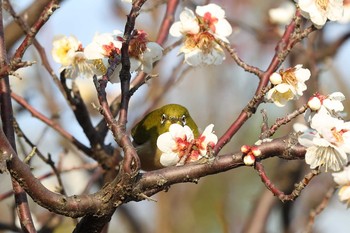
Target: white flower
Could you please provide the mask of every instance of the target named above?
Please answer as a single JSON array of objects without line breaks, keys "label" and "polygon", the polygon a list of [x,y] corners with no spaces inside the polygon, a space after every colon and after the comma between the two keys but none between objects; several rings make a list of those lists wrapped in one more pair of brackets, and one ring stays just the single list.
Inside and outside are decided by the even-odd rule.
[{"label": "white flower", "polygon": [[196,161],[203,157],[207,155],[208,150],[208,146],[213,148],[216,144],[218,140],[217,136],[213,133],[213,129],[214,125],[212,124],[206,127],[203,133],[199,137],[195,139],[192,131],[187,125],[183,126],[177,124],[173,124],[169,127],[169,131],[160,135],[157,140],[157,145],[158,149],[162,152],[160,159],[160,163],[164,166],[182,165],[186,163]]},{"label": "white flower", "polygon": [[[303,93],[307,88],[304,82],[309,79],[311,75],[310,71],[307,69],[301,67],[303,66],[299,64],[292,68],[290,68],[284,71],[282,70],[278,73],[271,75],[272,82],[279,83],[270,90],[268,92],[266,96],[267,100],[272,100],[277,106],[282,107],[290,100],[295,99],[303,95]],[[276,80],[280,75],[282,80]]]},{"label": "white flower", "polygon": [[313,117],[318,114],[326,114],[337,118],[340,116],[340,112],[344,110],[344,107],[342,103],[345,99],[345,96],[340,92],[335,92],[331,94],[327,96],[326,96],[319,94],[318,93],[311,97],[309,101],[308,102],[309,109],[305,112],[305,120],[308,122],[312,122]]},{"label": "white flower", "polygon": [[228,43],[229,42],[226,37],[227,37],[232,34],[232,28],[228,21],[225,18],[225,11],[219,6],[213,3],[203,6],[197,6],[196,9],[196,15],[201,16],[208,31],[218,38]]},{"label": "white flower", "polygon": [[75,55],[81,46],[81,42],[77,40],[77,38],[73,36],[68,36],[70,37],[64,36],[56,36],[53,41],[53,45],[52,54],[53,58],[55,61],[63,66],[67,66],[71,65],[74,60]]},{"label": "white flower", "polygon": [[311,127],[317,131],[307,131],[302,135],[298,139],[299,143],[307,148],[305,159],[306,163],[309,164],[311,169],[313,169],[320,166],[324,166],[326,171],[330,170],[335,171],[341,170],[348,161],[348,157],[347,154],[350,153],[350,122],[345,122],[341,120],[334,118],[329,115],[325,114],[319,114],[314,116]]},{"label": "white flower", "polygon": [[79,76],[85,76],[92,77],[94,69],[94,64],[87,60],[87,59],[82,51],[83,49],[81,42],[77,40],[74,36],[66,37],[68,36],[58,36],[54,38],[53,45],[52,54],[53,58],[56,62],[61,64],[60,72],[65,71],[65,78],[75,78]]},{"label": "white flower", "polygon": [[201,156],[206,156],[207,154],[207,149],[208,145],[212,147],[213,148],[216,144],[218,140],[217,136],[213,133],[214,124],[211,124],[207,126],[204,131],[198,139],[197,142],[197,146],[200,152]]},{"label": "white flower", "polygon": [[332,173],[334,180],[340,187],[338,194],[340,201],[345,202],[349,205],[350,203],[350,167],[348,166],[346,167],[345,167],[343,171],[335,173]]},{"label": "white flower", "polygon": [[189,145],[194,138],[193,132],[187,125],[183,126],[176,124],[172,124],[169,128],[169,132],[164,133],[159,136],[157,140],[157,145],[158,149],[162,151],[162,154],[160,158],[160,162],[164,167],[176,165],[180,161],[181,157],[185,154]]},{"label": "white flower", "polygon": [[198,6],[196,9],[196,14],[191,10],[186,7],[180,15],[180,21],[174,23],[169,30],[170,34],[175,37],[184,37],[184,44],[180,50],[180,52],[185,54],[185,62],[191,66],[208,65],[214,64],[215,65],[221,64],[225,58],[225,54],[223,50],[216,41],[217,38],[228,43],[227,37],[232,33],[232,28],[226,19],[224,10],[216,4],[210,4],[205,6]]},{"label": "white flower", "polygon": [[301,10],[303,16],[311,20],[315,27],[318,28],[322,28],[328,19],[331,21],[335,21],[340,20],[343,15],[343,0],[298,0],[298,3]]},{"label": "white flower", "polygon": [[[142,30],[137,30],[137,32],[131,39],[129,43],[130,68],[130,72],[138,71],[140,70],[148,74],[152,72],[153,67],[153,63],[161,59],[163,54],[163,49],[160,45],[155,42],[150,42],[147,37],[148,37],[147,33]],[[124,35],[120,34],[116,36],[122,39],[122,36]]]},{"label": "white flower", "polygon": [[269,15],[270,22],[275,24],[282,25],[286,25],[290,23],[295,13],[296,9],[295,5],[292,2],[288,1],[287,2],[283,2],[279,7],[270,9],[268,13]]},{"label": "white flower", "polygon": [[120,54],[120,50],[122,45],[122,42],[118,40],[115,34],[109,33],[105,33],[101,34],[96,34],[94,37],[92,42],[88,45],[85,47],[84,52],[87,58],[91,60],[98,59],[103,59],[107,58],[108,59],[112,54],[112,52],[116,52]]},{"label": "white flower", "polygon": [[[117,35],[121,31],[115,31],[114,33],[110,33],[96,34],[94,37],[92,42],[85,47],[84,52],[87,59],[91,60],[93,62],[95,69],[94,71],[97,76],[100,76],[105,74],[109,65],[108,60],[111,56],[116,54],[120,55],[120,50],[122,46],[122,42],[118,40]],[[110,78],[110,82],[119,82],[119,72],[122,66],[117,66]]]}]

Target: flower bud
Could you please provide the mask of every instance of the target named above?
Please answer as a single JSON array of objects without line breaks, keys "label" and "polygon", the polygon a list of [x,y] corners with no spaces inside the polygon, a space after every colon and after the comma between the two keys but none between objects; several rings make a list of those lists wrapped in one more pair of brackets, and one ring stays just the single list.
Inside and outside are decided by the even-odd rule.
[{"label": "flower bud", "polygon": [[243,145],[241,148],[241,152],[245,154],[247,154],[251,149],[251,147],[247,145]]},{"label": "flower bud", "polygon": [[319,98],[315,96],[314,96],[310,98],[307,104],[309,108],[313,111],[317,111],[321,108],[322,104]]},{"label": "flower bud", "polygon": [[251,149],[252,152],[255,157],[257,157],[261,156],[262,152],[261,151],[258,147],[253,146]]},{"label": "flower bud", "polygon": [[250,166],[254,165],[255,161],[255,156],[253,154],[249,154],[245,156],[244,155],[243,161],[245,165]]},{"label": "flower bud", "polygon": [[269,80],[270,78],[270,82],[274,85],[277,85],[282,83],[282,77],[279,73],[275,72],[270,76]]}]

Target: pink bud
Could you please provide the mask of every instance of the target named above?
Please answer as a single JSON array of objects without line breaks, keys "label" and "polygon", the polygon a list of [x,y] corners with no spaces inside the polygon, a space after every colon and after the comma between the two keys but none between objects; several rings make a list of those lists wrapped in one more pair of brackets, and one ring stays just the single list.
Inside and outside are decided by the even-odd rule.
[{"label": "pink bud", "polygon": [[257,157],[261,156],[262,152],[261,151],[258,147],[253,146],[251,149],[252,152],[255,157]]},{"label": "pink bud", "polygon": [[247,145],[243,145],[241,148],[241,152],[245,154],[247,154],[251,149],[251,147]]}]

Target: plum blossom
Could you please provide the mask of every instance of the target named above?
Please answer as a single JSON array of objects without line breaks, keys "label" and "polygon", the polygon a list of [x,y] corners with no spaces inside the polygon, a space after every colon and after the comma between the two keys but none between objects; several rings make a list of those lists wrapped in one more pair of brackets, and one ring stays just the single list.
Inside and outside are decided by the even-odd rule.
[{"label": "plum blossom", "polygon": [[326,114],[336,118],[338,118],[341,116],[341,112],[345,109],[342,103],[345,99],[345,97],[343,93],[339,92],[335,92],[329,95],[323,95],[319,93],[314,94],[310,99],[309,98],[308,105],[309,109],[305,112],[305,120],[308,122],[312,122],[313,117],[318,114]]},{"label": "plum blossom", "polygon": [[219,6],[215,4],[209,4],[205,6],[197,6],[195,13],[186,7],[180,14],[180,21],[174,23],[170,29],[170,34],[175,37],[183,37],[183,45],[180,50],[180,53],[184,53],[185,58],[184,61],[191,66],[210,65],[212,64],[217,65],[222,63],[225,58],[225,54],[222,48],[216,41],[216,38],[228,43],[227,37],[232,33],[232,28],[226,19],[224,10]]},{"label": "plum blossom", "polygon": [[350,201],[350,167],[348,166],[346,166],[343,171],[335,173],[332,173],[333,178],[334,180],[340,187],[338,194],[340,201],[345,202],[346,202],[349,207]]},{"label": "plum blossom", "polygon": [[74,59],[75,54],[79,49],[81,47],[81,43],[76,37],[72,36],[66,37],[68,36],[59,35],[61,36],[56,36],[53,41],[53,45],[52,54],[54,61],[62,65],[63,66],[67,66],[71,65]]},{"label": "plum blossom", "polygon": [[307,148],[307,151],[305,155],[305,160],[307,164],[309,164],[311,169],[314,169],[318,167],[325,167],[326,173],[328,170],[335,171],[341,171],[348,161],[348,155],[350,152],[350,122],[344,122],[344,121],[333,117],[327,114],[319,114],[315,115],[311,123],[311,127],[315,131],[309,130],[305,131],[298,139],[299,143]]},{"label": "plum blossom", "polygon": [[[149,41],[148,36],[146,32],[142,30],[137,30],[135,36],[134,34],[129,43],[129,53],[131,66],[130,69],[131,72],[140,70],[148,74],[152,72],[153,67],[153,63],[161,59],[163,54],[163,49],[158,43]],[[122,34],[117,35],[118,39],[122,41]]]},{"label": "plum blossom", "polygon": [[[109,58],[116,55],[120,55],[120,50],[122,46],[122,42],[118,40],[116,34],[121,33],[120,31],[115,31],[114,33],[110,33],[96,34],[93,39],[91,43],[87,45],[84,51],[85,56],[94,63],[95,67],[95,73],[97,76],[101,76],[105,74],[109,65],[109,61],[108,63]],[[110,80],[112,82],[118,82],[119,80],[118,75],[119,77],[119,72],[121,67],[120,66],[115,69],[113,74],[111,75]]]},{"label": "plum blossom", "polygon": [[302,15],[306,18],[311,20],[315,27],[319,29],[323,27],[327,20],[327,19],[331,21],[337,21],[341,19],[343,15],[344,6],[343,5],[343,0],[294,0],[297,1],[299,6],[301,10]]},{"label": "plum blossom", "polygon": [[93,65],[88,61],[83,52],[83,48],[81,43],[76,37],[72,36],[56,36],[53,41],[53,45],[52,54],[54,61],[61,64],[60,72],[65,71],[65,77],[70,78],[75,78],[81,75],[93,75]]},{"label": "plum blossom", "polygon": [[305,82],[310,78],[311,74],[309,70],[301,67],[303,66],[299,64],[294,67],[286,70],[282,70],[278,72],[273,73],[270,77],[271,83],[275,85],[272,89],[267,92],[266,98],[273,101],[277,106],[282,107],[290,100],[299,98],[307,88]]},{"label": "plum blossom", "polygon": [[182,165],[186,163],[196,161],[208,154],[208,147],[214,147],[217,142],[217,136],[213,132],[213,124],[207,126],[203,133],[196,139],[195,139],[192,131],[187,125],[183,126],[177,124],[173,124],[169,126],[169,131],[162,134],[158,137],[157,142],[157,147],[162,153],[160,158],[160,162],[163,166],[168,167],[166,166]]},{"label": "plum blossom", "polygon": [[207,150],[209,145],[212,149],[215,146],[218,140],[217,136],[213,133],[213,132],[214,125],[212,124],[209,125],[208,125],[198,139],[196,143],[198,148],[200,152],[200,155],[204,157],[205,156],[207,155]]},{"label": "plum blossom", "polygon": [[217,38],[218,38],[228,43],[229,42],[226,37],[227,37],[232,34],[232,28],[228,21],[225,18],[225,11],[219,6],[215,4],[212,3],[204,6],[197,6],[195,11],[198,16],[200,16],[200,18],[199,19],[203,21],[201,26],[206,27],[206,31],[207,30]]}]

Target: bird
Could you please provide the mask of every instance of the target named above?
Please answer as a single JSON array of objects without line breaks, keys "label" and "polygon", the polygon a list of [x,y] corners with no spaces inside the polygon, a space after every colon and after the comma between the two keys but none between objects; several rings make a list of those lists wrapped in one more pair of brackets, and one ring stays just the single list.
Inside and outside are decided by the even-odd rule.
[{"label": "bird", "polygon": [[160,162],[160,157],[162,153],[157,147],[157,140],[159,136],[164,133],[169,131],[170,125],[174,124],[178,124],[182,126],[187,125],[193,132],[195,138],[199,136],[198,128],[195,122],[190,115],[188,110],[184,106],[177,104],[168,104],[154,110],[149,113],[140,121],[133,127],[131,131],[131,135],[133,139],[133,144],[139,156],[141,163],[141,169],[147,171],[155,170],[160,169],[164,167]]}]

